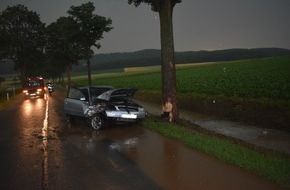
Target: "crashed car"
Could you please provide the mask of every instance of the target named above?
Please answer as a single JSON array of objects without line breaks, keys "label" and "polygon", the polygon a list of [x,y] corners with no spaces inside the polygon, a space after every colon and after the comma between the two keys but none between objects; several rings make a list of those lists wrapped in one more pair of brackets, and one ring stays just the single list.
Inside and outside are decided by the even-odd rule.
[{"label": "crashed car", "polygon": [[92,128],[96,130],[103,128],[109,124],[114,123],[132,123],[137,122],[145,118],[146,114],[143,107],[132,100],[133,96],[137,90],[132,88],[116,88],[109,86],[88,86],[84,87],[69,87],[68,91],[67,96],[64,101],[64,111],[67,116],[71,117],[76,116],[88,119]]}]

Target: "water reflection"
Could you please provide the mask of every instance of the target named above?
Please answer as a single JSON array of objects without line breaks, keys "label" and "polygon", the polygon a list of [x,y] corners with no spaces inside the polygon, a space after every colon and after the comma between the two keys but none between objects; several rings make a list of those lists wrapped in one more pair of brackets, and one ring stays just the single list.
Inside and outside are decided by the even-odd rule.
[{"label": "water reflection", "polygon": [[48,127],[48,109],[49,103],[47,98],[46,100],[45,113],[44,122],[43,120],[42,135],[43,153],[42,171],[42,189],[47,189],[48,183],[48,158],[47,143],[48,145],[47,139],[48,135],[47,131]]},{"label": "water reflection", "polygon": [[168,182],[169,186],[173,189],[178,189],[180,180],[178,180],[179,176],[179,164],[180,162],[179,157],[178,146],[176,142],[172,142],[172,141],[168,139],[163,142],[163,153],[164,167],[163,165],[164,171],[164,180]]},{"label": "water reflection", "polygon": [[[70,138],[70,142],[80,149],[84,150],[83,142],[86,141],[85,150],[90,150],[91,156],[98,155],[98,158],[105,155],[105,157],[101,157],[102,163],[105,159],[113,168],[120,169],[125,169],[120,163],[116,162],[115,153],[121,153],[117,155],[125,156],[127,160],[131,160],[135,167],[137,167],[160,187],[164,189],[247,189],[250,187],[258,187],[253,189],[261,189],[261,181],[255,181],[253,175],[245,177],[248,173],[241,173],[240,169],[232,167],[228,165],[218,161],[210,156],[201,153],[187,147],[182,144],[139,126],[110,127],[99,131],[93,131],[84,122],[81,126],[74,126],[69,130],[79,130],[78,132],[74,131]],[[107,152],[111,156],[106,156]],[[243,178],[243,182],[241,182],[240,178]],[[79,137],[79,134],[84,135]],[[267,185],[262,185],[264,187]]]},{"label": "water reflection", "polygon": [[117,150],[118,152],[125,151],[125,148],[127,152],[129,150],[127,149],[132,149],[136,147],[138,142],[138,137],[132,137],[134,138],[125,139],[121,141],[118,141],[113,143],[108,147],[113,150]]},{"label": "water reflection", "polygon": [[27,99],[21,104],[20,111],[21,109],[21,113],[23,113],[23,117],[27,119],[29,119],[29,117],[31,117],[35,116],[35,114],[43,108],[45,101],[42,99]]},{"label": "water reflection", "polygon": [[[17,164],[13,165],[13,171],[28,170],[27,167],[30,166],[29,170],[30,172],[26,172],[25,178],[20,178],[24,181],[20,182],[24,184],[29,184],[35,181],[40,182],[42,177],[41,173],[44,157],[47,157],[46,146],[43,140],[43,131],[42,130],[44,119],[46,103],[46,100],[37,98],[38,99],[27,99],[20,102],[18,107],[15,112],[15,117],[11,115],[12,118],[16,118],[15,124],[16,130],[15,128],[16,135],[15,133],[14,137],[18,138],[13,141],[14,145],[14,149],[16,154],[16,159],[20,162],[23,167],[19,167]],[[34,176],[38,173],[37,177]],[[47,161],[44,162],[47,163]],[[25,173],[25,171],[22,172]]]}]

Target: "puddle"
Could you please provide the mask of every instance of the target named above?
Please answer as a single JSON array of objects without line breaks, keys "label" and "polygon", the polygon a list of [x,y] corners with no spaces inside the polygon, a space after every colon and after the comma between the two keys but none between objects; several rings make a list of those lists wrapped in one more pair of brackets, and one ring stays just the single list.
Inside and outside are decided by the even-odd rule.
[{"label": "puddle", "polygon": [[[163,189],[173,190],[178,189],[205,189],[209,190],[214,189],[223,189],[227,190],[232,189],[279,189],[276,185],[260,177],[240,169],[224,163],[212,157],[199,152],[171,139],[162,136],[156,133],[146,129],[141,126],[114,127],[103,130],[97,133],[97,134],[88,129],[84,137],[79,139],[86,142],[86,149],[92,152],[100,148],[100,145],[107,146],[107,150],[115,151],[130,160],[139,168],[151,179],[159,186]],[[70,141],[77,147],[79,143],[76,139]]]}]

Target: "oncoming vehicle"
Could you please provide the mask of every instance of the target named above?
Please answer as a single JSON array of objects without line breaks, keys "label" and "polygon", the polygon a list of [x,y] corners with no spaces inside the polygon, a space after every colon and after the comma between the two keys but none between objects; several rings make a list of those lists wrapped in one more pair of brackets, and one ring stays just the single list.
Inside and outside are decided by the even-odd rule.
[{"label": "oncoming vehicle", "polygon": [[23,90],[23,95],[24,93],[25,98],[34,97],[39,97],[43,98],[45,94],[45,90],[44,79],[41,77],[27,77],[22,86]]},{"label": "oncoming vehicle", "polygon": [[140,105],[133,101],[132,98],[135,93],[138,89],[126,88],[120,88],[120,89],[109,86],[88,86],[84,87],[70,87],[68,90],[67,96],[64,101],[64,111],[66,115],[70,117],[75,116],[81,117],[89,119],[91,127],[94,129],[100,129],[106,126],[110,123],[132,123],[137,122],[145,118],[146,114],[144,108]]}]

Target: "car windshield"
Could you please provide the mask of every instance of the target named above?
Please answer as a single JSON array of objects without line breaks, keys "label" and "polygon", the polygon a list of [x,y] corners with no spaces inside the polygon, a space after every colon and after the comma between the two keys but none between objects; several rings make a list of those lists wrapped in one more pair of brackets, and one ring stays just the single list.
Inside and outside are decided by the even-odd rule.
[{"label": "car windshield", "polygon": [[34,86],[38,86],[41,84],[39,82],[33,81],[26,81],[23,86],[26,87]]},{"label": "car windshield", "polygon": [[91,87],[90,90],[91,99],[93,102],[97,100],[97,97],[105,92],[109,91],[110,90],[114,88],[111,87]]}]

